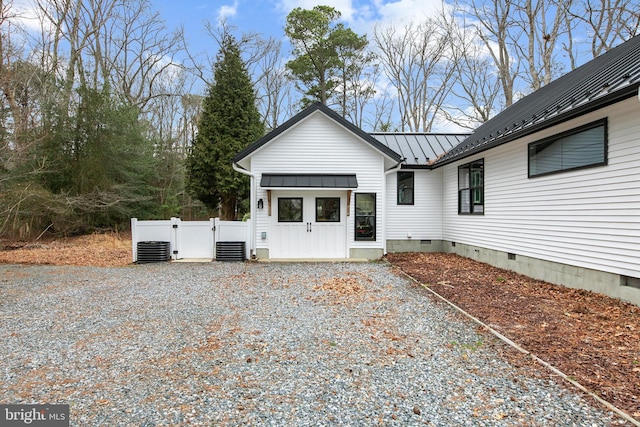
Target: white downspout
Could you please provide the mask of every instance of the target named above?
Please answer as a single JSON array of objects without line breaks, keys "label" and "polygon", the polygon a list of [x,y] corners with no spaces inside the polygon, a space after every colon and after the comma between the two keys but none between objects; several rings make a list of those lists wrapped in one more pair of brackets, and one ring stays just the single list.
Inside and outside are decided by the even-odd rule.
[{"label": "white downspout", "polygon": [[255,204],[257,195],[256,180],[257,175],[241,167],[234,162],[232,166],[234,170],[245,175],[249,175],[251,179],[250,190],[250,208],[251,228],[250,232],[251,236],[250,246],[251,244],[251,253],[252,257],[256,255],[256,247],[255,249],[257,238],[256,240],[257,220],[257,209]]},{"label": "white downspout", "polygon": [[386,238],[388,222],[388,213],[386,208],[387,186],[387,176],[392,173],[396,172],[400,170],[402,165],[406,159],[402,159],[397,165],[388,170],[384,172],[383,195],[383,202],[385,207],[384,212],[383,240],[383,256],[387,256],[387,240]]}]

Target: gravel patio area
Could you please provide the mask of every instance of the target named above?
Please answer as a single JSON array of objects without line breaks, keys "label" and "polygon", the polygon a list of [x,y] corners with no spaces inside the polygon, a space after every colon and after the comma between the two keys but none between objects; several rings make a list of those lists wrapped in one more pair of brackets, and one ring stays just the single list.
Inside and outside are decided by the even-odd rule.
[{"label": "gravel patio area", "polygon": [[113,268],[0,265],[0,403],[70,403],[72,426],[257,425],[290,426],[369,425],[498,426],[620,426],[615,416],[591,405],[578,394],[509,366],[499,355],[500,342],[478,331],[474,324],[429,297],[427,292],[395,273],[386,264],[370,263],[354,264],[166,263]]}]

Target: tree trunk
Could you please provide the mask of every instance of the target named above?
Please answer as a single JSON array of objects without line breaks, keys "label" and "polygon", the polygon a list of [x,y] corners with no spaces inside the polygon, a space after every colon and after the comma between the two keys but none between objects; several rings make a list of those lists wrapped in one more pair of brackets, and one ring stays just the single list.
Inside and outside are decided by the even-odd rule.
[{"label": "tree trunk", "polygon": [[228,195],[224,195],[221,197],[220,208],[220,220],[233,221],[237,220],[236,205],[236,198],[232,196]]}]

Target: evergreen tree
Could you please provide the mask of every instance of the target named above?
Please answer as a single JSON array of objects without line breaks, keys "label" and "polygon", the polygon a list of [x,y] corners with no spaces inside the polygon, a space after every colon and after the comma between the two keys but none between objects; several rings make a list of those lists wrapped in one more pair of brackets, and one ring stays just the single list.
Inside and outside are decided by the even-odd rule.
[{"label": "evergreen tree", "polygon": [[[137,108],[113,96],[107,88],[98,90],[81,87],[76,90],[78,103],[64,109],[54,104],[45,110],[39,136],[24,155],[27,160],[15,165],[0,191],[8,196],[0,202],[5,221],[0,220],[0,233],[6,232],[23,237],[40,234],[44,229],[51,233],[68,234],[81,233],[97,229],[128,226],[131,217],[145,218],[154,217],[158,209],[156,201],[158,190],[152,185],[160,168],[160,159],[154,155],[153,141],[145,137],[145,129]],[[8,204],[13,201],[15,208]]]},{"label": "evergreen tree", "polygon": [[220,210],[220,218],[224,220],[235,220],[242,212],[242,201],[249,197],[249,178],[233,170],[232,165],[232,157],[246,146],[260,138],[264,133],[264,126],[255,103],[255,95],[246,65],[241,58],[238,44],[232,36],[224,35],[214,68],[214,83],[209,88],[208,93],[203,102],[203,108],[198,124],[198,132],[193,143],[187,159],[187,188],[192,194],[209,208]]},{"label": "evergreen tree", "polygon": [[[332,102],[339,104],[342,117],[350,116],[357,107],[354,103],[363,102],[361,98],[372,97],[371,90],[365,93],[358,86],[366,73],[366,69],[374,60],[374,56],[366,51],[368,44],[366,36],[360,36],[340,23],[336,24],[341,15],[335,8],[328,6],[317,6],[309,10],[298,8],[291,11],[287,18],[285,33],[289,38],[293,49],[294,59],[290,60],[286,65],[296,79],[298,89],[304,93],[302,101],[303,106],[315,101],[328,105]],[[375,86],[372,82],[371,87]]]}]

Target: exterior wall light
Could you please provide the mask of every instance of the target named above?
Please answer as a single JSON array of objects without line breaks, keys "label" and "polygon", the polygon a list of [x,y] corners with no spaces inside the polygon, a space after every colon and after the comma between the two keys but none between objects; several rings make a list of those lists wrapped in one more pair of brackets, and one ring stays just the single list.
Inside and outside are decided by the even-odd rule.
[{"label": "exterior wall light", "polygon": [[264,205],[263,199],[259,199],[257,203],[257,208],[259,209],[263,209]]}]

